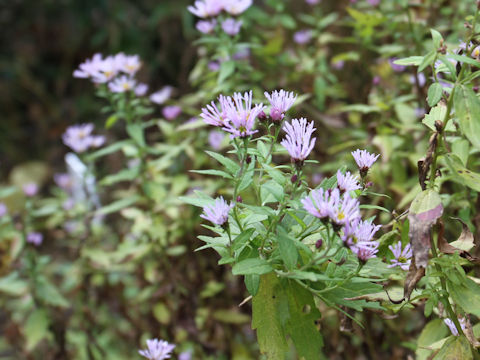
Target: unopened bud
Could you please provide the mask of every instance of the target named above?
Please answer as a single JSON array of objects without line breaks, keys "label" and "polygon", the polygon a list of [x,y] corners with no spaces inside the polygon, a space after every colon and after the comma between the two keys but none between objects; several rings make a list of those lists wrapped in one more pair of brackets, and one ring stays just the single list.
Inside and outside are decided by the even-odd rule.
[{"label": "unopened bud", "polygon": [[267,118],[267,116],[264,111],[261,111],[258,115],[258,119],[261,121],[265,121]]},{"label": "unopened bud", "polygon": [[323,241],[324,240],[320,239],[316,241],[315,246],[317,249],[321,248],[321,247],[323,243]]},{"label": "unopened bud", "polygon": [[297,182],[298,178],[298,177],[295,173],[291,178],[291,182],[294,184]]},{"label": "unopened bud", "polygon": [[373,182],[370,181],[365,184],[365,188],[369,188],[373,186]]},{"label": "unopened bud", "polygon": [[474,92],[478,92],[480,88],[479,86],[475,86],[472,88]]},{"label": "unopened bud", "polygon": [[250,155],[248,155],[246,159],[246,163],[249,164],[251,163],[252,159]]},{"label": "unopened bud", "polygon": [[279,122],[283,119],[284,115],[284,114],[277,109],[272,109],[270,115],[271,118],[273,122]]},{"label": "unopened bud", "polygon": [[235,200],[239,203],[242,203],[243,201],[242,197],[240,195],[236,197],[238,198]]}]

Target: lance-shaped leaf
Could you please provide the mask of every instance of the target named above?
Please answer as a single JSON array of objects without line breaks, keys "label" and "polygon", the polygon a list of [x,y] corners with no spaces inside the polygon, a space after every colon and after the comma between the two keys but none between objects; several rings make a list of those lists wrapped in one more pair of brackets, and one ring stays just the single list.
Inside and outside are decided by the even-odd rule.
[{"label": "lance-shaped leaf", "polygon": [[463,133],[477,149],[480,149],[480,101],[473,90],[461,84],[456,90],[454,94],[454,103],[456,115],[459,121],[460,127]]},{"label": "lance-shaped leaf", "polygon": [[443,213],[443,206],[439,194],[433,190],[429,189],[419,193],[410,206],[409,215],[408,217],[410,226],[409,231],[409,235],[411,242],[416,265],[424,268],[427,266],[430,247],[430,230],[432,226]]}]

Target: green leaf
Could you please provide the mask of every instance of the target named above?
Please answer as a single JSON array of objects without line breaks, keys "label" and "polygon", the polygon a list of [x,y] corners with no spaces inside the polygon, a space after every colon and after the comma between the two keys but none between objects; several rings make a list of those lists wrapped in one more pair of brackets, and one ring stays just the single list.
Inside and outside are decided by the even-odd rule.
[{"label": "green leaf", "polygon": [[248,291],[250,295],[255,296],[258,292],[260,281],[260,276],[258,275],[253,274],[251,275],[245,275],[244,280],[244,282]]},{"label": "green leaf", "polygon": [[260,192],[262,201],[262,205],[263,204],[274,202],[279,202],[283,199],[284,193],[284,188],[276,182],[274,181],[269,181],[267,182],[261,186]]},{"label": "green leaf", "polygon": [[278,232],[278,237],[279,249],[280,255],[287,268],[290,270],[294,269],[294,268],[297,263],[298,256],[298,252],[294,242],[286,231],[279,227]]},{"label": "green leaf", "polygon": [[467,63],[468,64],[476,67],[480,67],[480,62],[472,58],[462,55],[455,54],[451,53],[449,53],[447,57],[463,63]]},{"label": "green leaf", "polygon": [[40,277],[35,284],[35,290],[37,297],[47,304],[62,307],[66,307],[70,304],[68,302],[58,290],[57,288],[44,277]]},{"label": "green leaf", "polygon": [[[431,108],[429,113],[425,115],[424,119],[421,122],[433,131],[436,131],[435,124],[436,119],[443,122],[445,118],[447,107],[443,102],[439,102],[435,107]],[[448,121],[445,131],[453,132],[457,131],[452,121]]]},{"label": "green leaf", "polygon": [[448,338],[442,347],[433,360],[473,360],[473,357],[469,342],[464,336],[453,336]]},{"label": "green leaf", "polygon": [[239,262],[233,266],[232,271],[233,275],[246,275],[255,274],[260,275],[269,273],[273,271],[273,269],[269,263],[265,260],[260,258],[248,258]]},{"label": "green leaf", "polygon": [[448,280],[448,289],[450,295],[457,305],[461,307],[465,312],[476,315],[478,317],[480,317],[480,289],[479,285],[469,278],[463,278],[462,284],[455,284]]},{"label": "green leaf", "polygon": [[135,142],[138,145],[143,148],[146,145],[144,135],[144,131],[143,127],[139,124],[135,123],[131,123],[133,124],[129,124],[126,126],[126,130],[129,135]]},{"label": "green leaf", "polygon": [[28,283],[20,278],[17,272],[13,272],[6,276],[0,278],[0,293],[3,293],[14,296],[19,296],[25,293],[28,289]]},{"label": "green leaf", "polygon": [[466,168],[463,164],[459,157],[453,154],[445,154],[446,165],[450,168],[452,175],[456,179],[461,183],[470,188],[476,191],[480,192],[480,174],[474,172]]},{"label": "green leaf", "polygon": [[429,106],[433,107],[434,106],[439,102],[442,97],[443,93],[443,87],[438,83],[434,83],[429,87],[428,91],[427,100]]},{"label": "green leaf", "polygon": [[455,88],[454,99],[454,103],[456,115],[459,121],[460,127],[463,133],[474,146],[478,149],[480,149],[480,102],[473,90],[462,85]]},{"label": "green leaf", "polygon": [[48,329],[49,327],[49,321],[47,313],[44,309],[35,309],[29,316],[26,321],[24,328],[24,332],[26,339],[26,350],[30,351],[43,339],[49,335]]},{"label": "green leaf", "polygon": [[434,319],[427,324],[422,331],[417,341],[416,360],[427,360],[433,351],[428,349],[431,345],[439,340],[443,339],[449,333],[445,326],[443,326],[443,321],[440,319]]},{"label": "green leaf", "polygon": [[411,66],[411,65],[415,66],[419,66],[423,61],[424,56],[413,56],[409,57],[395,60],[394,63],[394,64],[406,66]]},{"label": "green leaf", "polygon": [[97,210],[96,213],[98,215],[105,215],[113,213],[125,208],[133,205],[139,201],[141,196],[137,195],[133,195],[116,201],[112,203]]},{"label": "green leaf", "polygon": [[108,186],[115,184],[122,181],[133,181],[139,174],[139,167],[134,167],[130,168],[127,168],[122,170],[115,174],[109,175],[103,178],[100,182],[101,185]]},{"label": "green leaf", "polygon": [[210,156],[215,159],[224,166],[231,175],[236,176],[237,172],[240,170],[240,166],[232,160],[227,158],[224,156],[215,152],[210,151],[206,151],[206,153]]},{"label": "green leaf", "polygon": [[437,31],[433,29],[430,29],[434,46],[435,50],[436,49],[440,48],[442,41],[443,43],[443,38],[441,34]]},{"label": "green leaf", "polygon": [[252,305],[252,329],[257,330],[257,337],[261,353],[265,355],[268,360],[285,360],[285,355],[288,349],[282,318],[282,312],[288,311],[287,297],[276,275],[272,273],[267,275],[261,276],[259,289],[257,295],[253,296]]},{"label": "green leaf", "polygon": [[235,72],[235,61],[231,60],[229,60],[221,63],[220,69],[218,77],[218,80],[217,80],[220,85],[222,83]]},{"label": "green leaf", "polygon": [[465,139],[463,139],[459,138],[452,143],[452,153],[457,156],[461,161],[463,165],[466,165],[468,160],[470,147],[469,142]]},{"label": "green leaf", "polygon": [[433,64],[437,55],[437,54],[436,50],[433,50],[426,55],[425,56],[419,66],[417,71],[418,73],[422,72],[425,68]]},{"label": "green leaf", "polygon": [[229,174],[224,171],[211,169],[209,170],[190,170],[190,172],[207,175],[219,176],[225,178],[229,179],[233,179],[232,175]]},{"label": "green leaf", "polygon": [[232,247],[234,251],[236,251],[242,248],[247,244],[255,230],[254,228],[251,228],[246,230],[241,233],[233,240],[233,244]]},{"label": "green leaf", "polygon": [[115,152],[121,149],[125,146],[130,144],[133,142],[130,140],[126,140],[122,141],[116,142],[110,145],[92,153],[87,156],[87,160],[91,161],[97,158],[105,156]]},{"label": "green leaf", "polygon": [[112,114],[106,121],[105,124],[105,128],[108,129],[112,127],[119,119],[117,115],[116,114]]}]

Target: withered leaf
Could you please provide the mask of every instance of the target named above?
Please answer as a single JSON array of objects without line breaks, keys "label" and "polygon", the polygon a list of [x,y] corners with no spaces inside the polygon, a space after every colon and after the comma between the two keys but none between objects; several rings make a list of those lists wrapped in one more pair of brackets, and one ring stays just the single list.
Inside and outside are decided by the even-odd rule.
[{"label": "withered leaf", "polygon": [[[468,260],[473,263],[480,264],[480,259],[476,257],[471,255],[467,250],[455,247],[450,243],[448,243],[444,236],[444,226],[443,222],[439,221],[439,226],[438,247],[441,252],[447,254],[453,254],[456,252],[458,252],[460,256]],[[460,219],[456,218],[458,220],[462,223],[462,232],[459,237],[457,241],[454,242],[456,245],[464,247],[469,248],[473,245],[474,239],[473,235],[466,224]]]}]

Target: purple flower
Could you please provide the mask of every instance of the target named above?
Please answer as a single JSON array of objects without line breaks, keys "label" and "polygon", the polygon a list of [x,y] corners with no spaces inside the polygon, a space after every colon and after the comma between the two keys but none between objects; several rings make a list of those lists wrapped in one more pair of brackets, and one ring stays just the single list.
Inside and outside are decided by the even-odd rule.
[{"label": "purple flower", "polygon": [[294,42],[298,44],[304,44],[308,43],[311,39],[313,35],[313,31],[308,29],[304,30],[301,30],[294,33]]},{"label": "purple flower", "polygon": [[245,11],[252,5],[253,1],[251,0],[223,0],[223,7],[225,11],[231,15],[239,15]]},{"label": "purple flower", "polygon": [[228,106],[226,97],[221,94],[218,98],[220,106],[220,111],[213,100],[211,104],[207,104],[205,108],[202,108],[202,114],[199,115],[204,121],[206,123],[210,125],[221,127],[225,125],[225,107]]},{"label": "purple flower", "polygon": [[215,150],[220,150],[222,143],[225,137],[225,134],[221,132],[217,131],[210,131],[208,138],[209,145]]},{"label": "purple flower", "polygon": [[22,188],[24,193],[27,197],[31,197],[35,196],[38,192],[38,185],[35,183],[28,183],[22,186]]},{"label": "purple flower", "polygon": [[240,20],[236,21],[235,19],[231,18],[227,18],[226,20],[222,22],[221,26],[224,32],[229,35],[233,36],[237,35],[240,31],[243,22]]},{"label": "purple flower", "polygon": [[270,103],[271,106],[270,115],[273,121],[280,121],[284,118],[284,113],[290,109],[294,103],[297,97],[293,92],[287,92],[282,89],[279,91],[273,91],[271,95],[266,91],[264,94]]},{"label": "purple flower", "polygon": [[58,173],[54,175],[54,180],[57,185],[58,186],[64,190],[68,190],[71,189],[72,185],[72,181],[71,176],[67,173]]},{"label": "purple flower", "polygon": [[478,46],[474,48],[471,54],[472,57],[478,60],[480,57],[480,46]]},{"label": "purple flower", "polygon": [[191,360],[192,358],[192,351],[190,350],[186,351],[185,351],[179,354],[178,359],[179,360]]},{"label": "purple flower", "polygon": [[395,258],[391,260],[391,265],[387,266],[390,268],[397,266],[401,267],[402,270],[408,270],[410,266],[412,256],[412,252],[411,245],[407,244],[403,250],[402,247],[402,242],[398,241],[394,246],[390,245],[389,248],[392,252]]},{"label": "purple flower", "polygon": [[360,186],[358,182],[358,177],[353,175],[348,171],[347,171],[344,176],[340,170],[338,170],[337,173],[337,185],[340,190],[346,192],[354,191],[355,190],[360,189]]},{"label": "purple flower", "polygon": [[367,151],[358,149],[351,153],[359,168],[362,175],[362,176],[367,175],[366,174],[373,164],[377,159],[380,155],[371,154]]},{"label": "purple flower", "polygon": [[182,111],[181,107],[174,105],[172,106],[165,106],[162,110],[162,114],[166,120],[173,120],[178,117],[181,113]]},{"label": "purple flower", "polygon": [[332,67],[337,70],[339,70],[343,69],[344,65],[345,65],[345,61],[343,60],[338,60],[334,62],[333,61]]},{"label": "purple flower", "polygon": [[134,90],[136,86],[136,81],[133,79],[124,75],[115,79],[108,84],[109,90],[115,93],[121,93],[126,92],[132,90]]},{"label": "purple flower", "polygon": [[214,29],[217,23],[215,19],[211,19],[213,20],[202,20],[197,22],[196,25],[196,29],[202,33],[207,34],[211,33]]},{"label": "purple flower", "polygon": [[64,210],[68,211],[74,208],[75,204],[75,200],[73,198],[69,198],[63,202],[62,207]]},{"label": "purple flower", "polygon": [[141,67],[142,63],[139,56],[137,55],[126,55],[122,53],[120,53],[115,56],[115,60],[117,64],[119,70],[130,75],[130,76],[134,76],[136,73]]},{"label": "purple flower", "polygon": [[165,86],[160,90],[150,95],[150,99],[152,102],[160,105],[166,102],[171,96],[173,91],[173,87],[169,86]]},{"label": "purple flower", "polygon": [[307,4],[311,5],[315,5],[320,3],[322,1],[320,0],[305,0]]},{"label": "purple flower", "polygon": [[215,72],[219,70],[220,68],[220,62],[218,61],[210,61],[207,66],[210,71]]},{"label": "purple flower", "polygon": [[321,173],[314,173],[312,176],[312,180],[313,184],[317,185],[321,183],[323,181],[324,177],[325,176]]},{"label": "purple flower", "polygon": [[375,225],[367,221],[361,221],[359,217],[352,221],[345,224],[343,231],[342,239],[346,245],[352,250],[352,252],[358,255],[361,249],[373,250],[377,250],[379,244],[377,241],[373,241],[374,234],[382,227],[379,225]]},{"label": "purple flower", "polygon": [[36,246],[38,246],[42,244],[43,240],[43,236],[41,233],[35,232],[31,232],[27,234],[26,241]]},{"label": "purple flower", "polygon": [[378,6],[380,4],[381,0],[367,0],[368,3],[373,6]]},{"label": "purple flower", "polygon": [[90,59],[85,60],[85,62],[80,64],[78,69],[77,69],[73,72],[73,76],[76,78],[92,78],[97,75],[100,71],[100,65],[103,60],[102,55],[97,53]]},{"label": "purple flower", "polygon": [[96,136],[91,136],[91,147],[97,148],[103,146],[106,140],[105,136],[98,135]]},{"label": "purple flower", "polygon": [[[454,322],[449,318],[445,318],[444,321],[444,322],[448,327],[452,334],[452,335],[456,336],[460,335],[459,334]],[[465,331],[466,329],[466,319],[464,318],[459,318],[459,323],[462,330]]]},{"label": "purple flower", "polygon": [[377,252],[378,252],[378,248],[359,248],[357,253],[356,254],[359,260],[364,263],[369,259],[375,257]]},{"label": "purple flower", "polygon": [[75,125],[68,127],[62,137],[64,144],[70,147],[74,151],[78,153],[84,152],[91,147],[99,147],[103,145],[105,141],[105,137],[101,136],[94,136],[91,134],[94,128],[94,125],[90,123],[86,124]]},{"label": "purple flower", "polygon": [[373,85],[377,85],[380,84],[381,78],[381,77],[377,75],[373,77],[372,81]]},{"label": "purple flower", "polygon": [[134,91],[135,95],[139,97],[143,96],[147,93],[148,89],[148,85],[144,83],[140,83],[135,87]]},{"label": "purple flower", "polygon": [[198,0],[194,2],[194,6],[187,6],[188,11],[200,18],[205,18],[218,15],[222,11],[224,6],[222,0]]},{"label": "purple flower", "polygon": [[333,212],[333,208],[337,208],[340,201],[340,194],[338,189],[330,190],[324,190],[323,188],[319,188],[311,191],[309,195],[305,198],[301,200],[304,209],[312,215],[320,219],[330,217]]},{"label": "purple flower", "polygon": [[303,162],[308,156],[314,147],[316,138],[312,139],[312,135],[315,130],[313,121],[307,124],[307,120],[304,118],[299,119],[294,119],[289,123],[285,123],[283,129],[286,133],[286,137],[282,140],[281,145],[285,147],[289,153],[293,162]]},{"label": "purple flower", "polygon": [[417,84],[416,83],[416,79],[418,79],[418,83],[420,87],[422,87],[424,86],[426,82],[426,78],[424,74],[422,73],[420,73],[416,75],[411,75],[410,78],[410,83],[413,85]]},{"label": "purple flower", "polygon": [[331,212],[330,217],[333,222],[338,225],[344,225],[348,223],[351,223],[360,217],[359,204],[358,200],[350,197],[347,192],[345,193],[341,202],[337,203],[339,204],[333,208]]},{"label": "purple flower", "polygon": [[241,93],[236,93],[231,97],[225,98],[225,102],[222,107],[224,111],[226,120],[223,129],[232,134],[231,137],[246,137],[257,132],[256,130],[253,130],[257,116],[264,110],[263,104],[259,104],[252,107],[252,91],[248,92],[245,92],[243,97]]},{"label": "purple flower", "polygon": [[426,112],[427,111],[423,108],[416,108],[415,111],[415,116],[419,118],[423,118],[425,116]]},{"label": "purple flower", "polygon": [[167,359],[171,357],[171,353],[176,346],[167,342],[167,341],[155,339],[150,339],[146,341],[147,345],[147,350],[139,350],[139,354],[149,360],[162,360]]},{"label": "purple flower", "polygon": [[209,206],[205,206],[203,209],[204,213],[199,216],[219,226],[224,225],[228,220],[229,211],[235,206],[232,204],[229,205],[222,197],[218,197],[215,201],[213,205]]},{"label": "purple flower", "polygon": [[399,58],[393,57],[388,60],[390,64],[390,65],[394,72],[401,72],[405,70],[406,66],[402,65],[400,65],[393,63]]},{"label": "purple flower", "polygon": [[2,202],[0,202],[0,218],[6,215],[7,215],[8,211],[8,209],[6,205]]},{"label": "purple flower", "polygon": [[98,63],[98,70],[92,77],[93,82],[98,83],[106,83],[113,79],[117,75],[120,70],[119,64],[117,59],[113,56],[109,56]]}]

